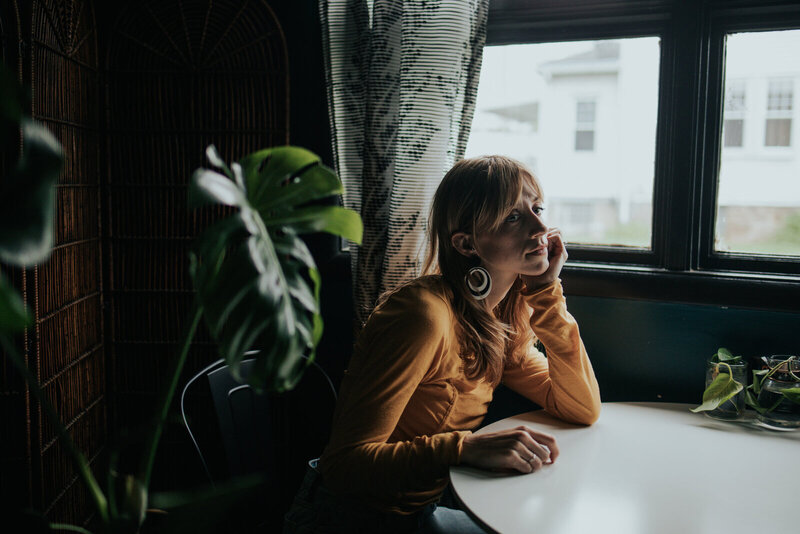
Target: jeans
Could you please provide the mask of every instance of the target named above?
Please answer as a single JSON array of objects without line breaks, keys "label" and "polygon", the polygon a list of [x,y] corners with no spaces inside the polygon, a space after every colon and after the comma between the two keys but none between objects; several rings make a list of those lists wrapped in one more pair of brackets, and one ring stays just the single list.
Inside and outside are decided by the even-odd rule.
[{"label": "jeans", "polygon": [[291,508],[285,517],[283,534],[348,534],[360,532],[386,534],[485,534],[484,530],[474,523],[464,511],[431,503],[418,512],[410,515],[404,515],[374,510],[350,498],[335,495],[323,487],[315,462],[311,461],[302,485],[297,494]]}]

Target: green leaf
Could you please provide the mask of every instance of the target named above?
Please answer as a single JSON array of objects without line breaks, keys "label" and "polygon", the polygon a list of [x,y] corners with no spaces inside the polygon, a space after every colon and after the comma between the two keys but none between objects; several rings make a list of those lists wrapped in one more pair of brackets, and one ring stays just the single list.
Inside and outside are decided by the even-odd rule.
[{"label": "green leaf", "polygon": [[721,372],[717,376],[706,389],[703,395],[703,403],[690,411],[697,413],[701,411],[706,411],[715,409],[738,393],[743,390],[743,385],[733,379],[730,374]]},{"label": "green leaf", "polygon": [[[199,303],[212,336],[218,344],[221,354],[236,375],[244,352],[258,350],[254,372],[250,376],[251,386],[281,392],[294,386],[313,355],[322,333],[322,322],[319,313],[320,278],[312,256],[297,234],[308,231],[325,231],[360,239],[362,230],[359,215],[343,208],[326,206],[295,206],[323,195],[341,191],[341,186],[334,174],[320,165],[318,157],[306,150],[293,147],[277,147],[252,154],[231,165],[233,178],[203,168],[195,172],[190,189],[192,197],[237,208],[236,213],[207,229],[198,239],[190,260],[190,270]],[[262,195],[260,205],[279,204],[274,210],[254,208],[259,191]]]},{"label": "green leaf", "polygon": [[318,164],[320,160],[318,156],[304,148],[288,146],[281,146],[257,151],[241,159],[240,163],[246,178],[247,189],[251,192],[251,201],[258,205],[262,202],[258,200],[270,197],[267,190],[288,182],[300,172],[314,164]]},{"label": "green leaf", "polygon": [[726,348],[719,348],[715,355],[718,362],[733,363],[737,363],[742,360],[742,356],[735,356]]},{"label": "green leaf", "polygon": [[760,393],[762,384],[764,379],[769,371],[766,369],[759,370],[752,370],[753,380],[751,386],[754,394],[757,395]]},{"label": "green leaf", "polygon": [[787,388],[780,390],[784,397],[785,397],[789,400],[794,403],[800,404],[800,387],[795,387],[793,388]]},{"label": "green leaf", "polygon": [[296,210],[287,215],[273,218],[267,222],[269,226],[290,225],[299,233],[309,233],[322,231],[341,236],[356,243],[360,243],[363,235],[363,227],[360,217],[351,210],[336,206],[313,206]]},{"label": "green leaf", "polygon": [[723,358],[727,358],[728,359],[732,357],[732,354],[729,349],[722,347],[720,347],[717,352],[717,356],[721,359]]},{"label": "green leaf", "polygon": [[296,206],[333,195],[337,195],[343,192],[342,184],[332,170],[320,164],[317,164],[309,168],[285,183],[263,188],[258,199],[253,201],[258,207],[259,211],[269,210],[281,206]]},{"label": "green leaf", "polygon": [[120,511],[123,518],[130,520],[130,522],[136,525],[141,525],[144,520],[146,511],[148,506],[148,491],[145,485],[135,476],[129,474],[123,476],[119,479],[120,485],[120,491],[122,494],[122,499],[116,499],[120,504]]},{"label": "green leaf", "polygon": [[749,406],[754,409],[758,412],[762,414],[768,410],[761,406],[756,397],[750,389],[745,390],[745,403]]},{"label": "green leaf", "polygon": [[23,300],[14,288],[6,282],[4,278],[0,274],[0,332],[14,333],[22,331],[31,324],[32,320],[25,308]]},{"label": "green leaf", "polygon": [[23,124],[23,152],[17,167],[10,175],[0,182],[0,261],[19,266],[26,267],[39,263],[48,257],[53,243],[53,226],[55,195],[54,186],[61,169],[63,157],[60,145],[50,132],[38,124],[25,120]]},{"label": "green leaf", "polygon": [[82,534],[92,534],[92,532],[82,527],[75,525],[59,523],[49,523],[49,529],[56,532],[61,531],[72,532],[76,532]]},{"label": "green leaf", "polygon": [[239,187],[226,176],[216,172],[205,169],[197,169],[194,174],[189,189],[189,207],[198,207],[206,204],[217,203],[229,206],[242,206],[245,202],[244,194]]},{"label": "green leaf", "polygon": [[207,147],[206,152],[206,156],[212,166],[223,171],[225,175],[232,178],[233,176],[231,170],[220,156],[215,146],[212,144]]}]

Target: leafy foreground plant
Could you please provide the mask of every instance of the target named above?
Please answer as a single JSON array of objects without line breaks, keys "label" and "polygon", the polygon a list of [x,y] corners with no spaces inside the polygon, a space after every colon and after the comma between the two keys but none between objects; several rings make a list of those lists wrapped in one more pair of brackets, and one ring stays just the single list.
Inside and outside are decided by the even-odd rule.
[{"label": "leafy foreground plant", "polygon": [[[184,340],[172,377],[163,393],[137,473],[118,473],[118,453],[111,452],[105,492],[95,478],[84,455],[76,447],[10,338],[32,323],[19,294],[0,277],[0,345],[23,376],[72,459],[79,477],[89,490],[102,532],[135,533],[142,529],[149,503],[168,513],[148,530],[167,532],[203,532],[214,525],[212,517],[264,482],[259,476],[236,480],[225,486],[189,492],[149,495],[148,491],[157,447],[190,345],[202,315],[226,360],[236,370],[245,350],[260,349],[253,378],[255,387],[280,392],[293,387],[312,358],[323,329],[319,309],[320,277],[312,257],[299,235],[308,232],[326,231],[360,243],[362,227],[357,213],[335,206],[309,206],[308,202],[343,192],[338,178],[309,151],[291,146],[259,151],[228,167],[211,146],[206,152],[215,170],[196,170],[189,192],[191,205],[217,203],[236,208],[235,213],[203,232],[191,257],[191,272],[197,296]],[[23,123],[23,154],[16,171],[0,183],[0,260],[25,268],[47,259],[52,246],[53,188],[61,167],[62,155],[57,141],[44,128],[27,122]],[[33,517],[29,526],[41,531],[54,530],[89,532],[80,526],[47,523],[41,516]],[[4,105],[2,118],[20,120],[22,108]],[[3,96],[19,90],[4,72],[0,89]]]},{"label": "leafy foreground plant", "polygon": [[742,356],[734,356],[727,348],[720,348],[711,361],[725,370],[719,370],[716,377],[704,392],[701,405],[690,411],[695,412],[714,410],[743,390],[745,390],[745,403],[762,415],[773,411],[785,400],[795,403],[800,404],[800,388],[796,387],[777,389],[777,399],[769,406],[762,406],[758,400],[764,381],[776,374],[782,368],[787,369],[788,374],[798,378],[792,371],[788,370],[788,365],[798,357],[790,356],[772,365],[765,360],[767,369],[752,370],[753,378],[752,383],[746,386],[732,377],[731,365],[741,363]]}]

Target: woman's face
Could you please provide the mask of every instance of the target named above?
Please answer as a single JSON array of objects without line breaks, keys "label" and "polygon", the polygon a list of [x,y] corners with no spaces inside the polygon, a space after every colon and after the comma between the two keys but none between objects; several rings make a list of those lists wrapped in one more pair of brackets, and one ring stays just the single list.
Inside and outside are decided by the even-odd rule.
[{"label": "woman's face", "polygon": [[541,217],[543,209],[541,200],[530,185],[526,184],[519,200],[508,212],[504,220],[496,230],[475,234],[475,247],[482,264],[490,273],[493,278],[506,279],[514,279],[518,275],[537,276],[543,274],[549,266],[546,232],[548,230]]}]

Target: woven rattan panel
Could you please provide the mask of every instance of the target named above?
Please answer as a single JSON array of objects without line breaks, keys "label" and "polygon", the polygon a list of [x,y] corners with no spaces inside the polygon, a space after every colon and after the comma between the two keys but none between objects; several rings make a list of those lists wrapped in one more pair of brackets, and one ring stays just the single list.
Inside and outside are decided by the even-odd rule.
[{"label": "woven rattan panel", "polygon": [[[185,0],[179,1],[149,0],[130,4],[112,26],[107,58],[108,190],[107,244],[110,262],[108,280],[110,344],[114,397],[112,414],[114,428],[137,428],[152,411],[154,394],[167,379],[184,332],[193,295],[188,274],[187,248],[200,229],[220,214],[209,211],[190,213],[186,206],[186,187],[194,169],[204,164],[204,148],[213,142],[228,162],[259,148],[284,144],[288,141],[288,77],[285,39],[269,5],[259,0]],[[199,472],[196,457],[187,453],[184,429],[173,426],[167,429],[156,466],[154,485],[162,487],[186,482],[185,472]],[[191,349],[187,374],[216,358],[216,350],[202,330]]]},{"label": "woven rattan panel", "polygon": [[[55,246],[50,260],[29,273],[28,300],[36,319],[31,334],[31,361],[46,396],[54,406],[80,450],[94,463],[104,447],[106,435],[105,362],[103,337],[101,245],[99,223],[101,183],[99,154],[101,115],[98,105],[101,85],[99,77],[94,13],[90,0],[35,0],[31,3],[30,82],[32,90],[32,116],[50,130],[62,144],[65,157],[64,168],[57,185],[56,204]],[[54,520],[81,523],[90,513],[86,489],[77,479],[69,458],[57,439],[53,428],[41,416],[38,406],[33,405],[37,412],[31,434],[35,479],[39,482],[38,495],[34,495],[34,505]]]}]

